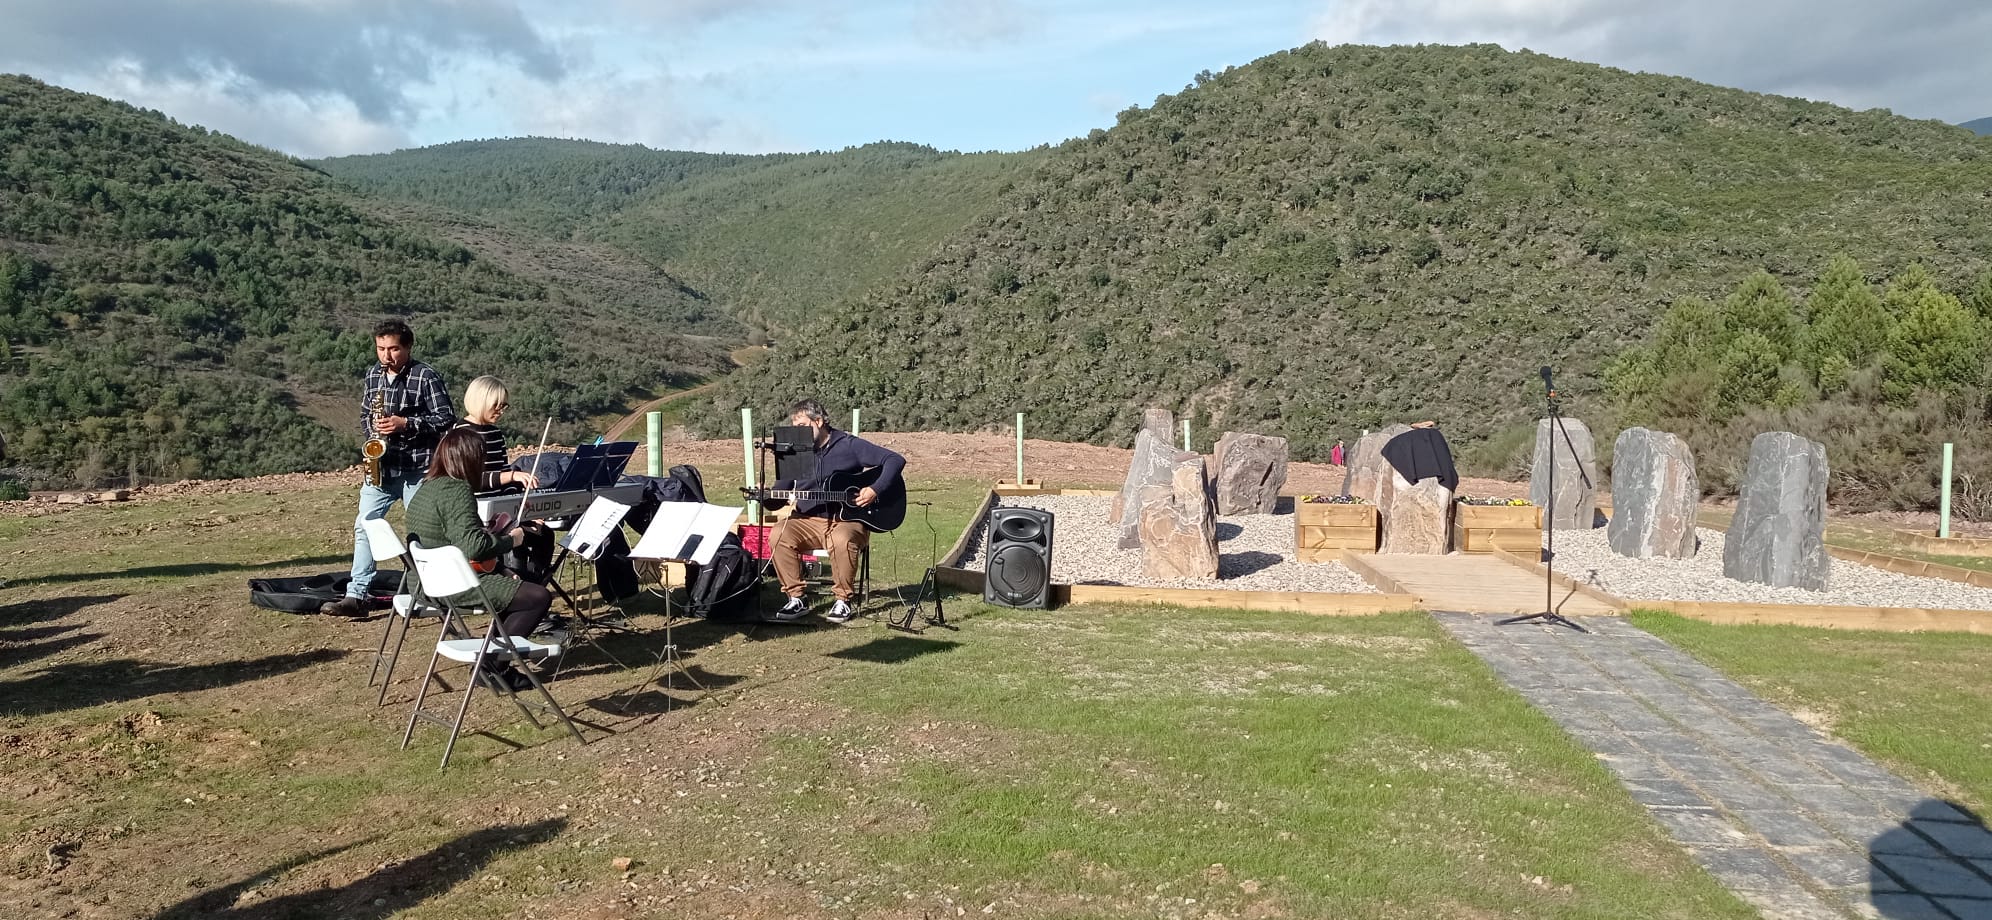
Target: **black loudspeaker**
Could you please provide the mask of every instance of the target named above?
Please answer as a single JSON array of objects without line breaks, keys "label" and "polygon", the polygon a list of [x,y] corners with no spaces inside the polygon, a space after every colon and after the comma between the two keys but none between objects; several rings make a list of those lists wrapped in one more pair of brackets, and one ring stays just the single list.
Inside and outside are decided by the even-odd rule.
[{"label": "black loudspeaker", "polygon": [[998,507],[990,512],[987,530],[988,551],[985,572],[984,601],[993,605],[1022,608],[1046,609],[1050,606],[1051,568],[1054,515],[1049,511],[1020,507]]}]

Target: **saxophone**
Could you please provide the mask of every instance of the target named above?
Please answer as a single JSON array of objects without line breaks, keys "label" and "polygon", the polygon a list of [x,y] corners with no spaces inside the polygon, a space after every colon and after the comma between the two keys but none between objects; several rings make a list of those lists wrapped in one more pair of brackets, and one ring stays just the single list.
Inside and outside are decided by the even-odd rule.
[{"label": "saxophone", "polygon": [[385,410],[385,390],[376,392],[375,398],[366,415],[366,427],[369,438],[364,442],[362,450],[363,481],[365,485],[379,487],[382,483],[382,460],[387,448],[387,441],[377,433],[377,426]]}]

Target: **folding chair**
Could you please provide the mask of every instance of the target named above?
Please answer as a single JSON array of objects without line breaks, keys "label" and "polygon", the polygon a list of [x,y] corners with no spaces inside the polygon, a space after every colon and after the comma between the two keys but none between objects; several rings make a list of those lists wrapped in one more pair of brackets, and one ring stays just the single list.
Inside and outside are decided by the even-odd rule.
[{"label": "folding chair", "polygon": [[[377,705],[384,705],[384,699],[413,619],[440,617],[453,619],[455,635],[467,637],[471,634],[467,626],[455,612],[432,604],[420,603],[405,589],[394,596],[392,611],[385,619],[385,626],[372,666],[367,686],[372,686],[377,678],[381,681]],[[385,519],[367,519],[362,522],[376,564],[398,559],[402,564],[405,573],[414,571],[414,565],[401,540]],[[392,652],[387,651],[389,640],[395,635],[397,623],[401,627]]]},{"label": "folding chair", "polygon": [[[410,548],[423,596],[452,612],[462,611],[447,598],[474,591],[478,604],[462,606],[491,612],[491,622],[481,639],[448,639],[448,616],[436,644],[436,648],[413,705],[401,747],[407,748],[418,719],[451,729],[439,770],[446,770],[476,687],[483,682],[482,665],[489,657],[514,664],[561,654],[561,645],[512,636],[504,630],[502,611],[490,602],[480,580],[458,548],[446,546],[431,550],[414,543]],[[466,681],[462,700],[452,721],[426,711],[422,707],[439,662],[444,658],[471,665],[471,678]],[[578,729],[531,668],[519,668],[545,702],[533,704],[557,716],[580,743],[586,743]],[[504,681],[493,681],[495,690],[503,692],[537,729],[545,727],[526,704]]]}]

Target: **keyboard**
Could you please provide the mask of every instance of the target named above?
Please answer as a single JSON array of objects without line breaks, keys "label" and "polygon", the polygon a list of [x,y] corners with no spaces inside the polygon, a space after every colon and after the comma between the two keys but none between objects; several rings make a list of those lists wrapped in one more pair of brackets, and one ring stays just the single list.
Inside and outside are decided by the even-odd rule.
[{"label": "keyboard", "polygon": [[605,497],[624,504],[634,505],[641,501],[645,486],[641,484],[628,484],[593,490],[552,491],[532,493],[526,497],[523,514],[520,514],[520,498],[519,494],[503,495],[477,499],[479,516],[484,521],[489,523],[499,513],[514,516],[514,522],[579,517],[597,497]]}]

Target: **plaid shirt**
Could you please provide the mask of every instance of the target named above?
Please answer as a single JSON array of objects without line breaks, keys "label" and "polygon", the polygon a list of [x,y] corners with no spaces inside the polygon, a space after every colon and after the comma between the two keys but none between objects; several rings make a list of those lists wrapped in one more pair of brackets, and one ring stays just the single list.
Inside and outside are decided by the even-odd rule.
[{"label": "plaid shirt", "polygon": [[425,474],[441,436],[454,426],[456,418],[444,381],[434,369],[422,362],[410,362],[403,372],[391,380],[385,368],[377,363],[367,373],[361,406],[360,427],[363,440],[373,436],[367,423],[377,394],[384,394],[383,416],[402,416],[408,420],[410,427],[387,437],[387,449],[382,459],[383,475]]}]

